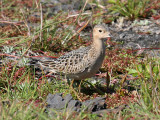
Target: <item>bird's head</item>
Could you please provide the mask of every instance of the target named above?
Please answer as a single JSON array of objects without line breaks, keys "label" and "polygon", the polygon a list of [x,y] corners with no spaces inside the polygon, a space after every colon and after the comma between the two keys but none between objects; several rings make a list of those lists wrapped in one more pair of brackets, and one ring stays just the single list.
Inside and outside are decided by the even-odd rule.
[{"label": "bird's head", "polygon": [[96,25],[93,30],[93,38],[96,39],[102,39],[111,37],[108,27],[104,25]]}]

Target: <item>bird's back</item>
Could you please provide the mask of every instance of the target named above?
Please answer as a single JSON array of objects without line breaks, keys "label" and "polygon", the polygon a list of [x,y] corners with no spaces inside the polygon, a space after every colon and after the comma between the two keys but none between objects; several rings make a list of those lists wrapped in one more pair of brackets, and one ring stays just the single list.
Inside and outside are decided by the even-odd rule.
[{"label": "bird's back", "polygon": [[60,73],[65,74],[71,74],[71,73],[75,74],[79,72],[82,72],[88,65],[87,66],[88,62],[87,63],[88,59],[88,53],[90,49],[90,46],[86,47],[82,47],[76,50],[74,50],[63,55],[56,59],[50,60],[46,60],[40,61],[40,64],[45,67],[47,67],[51,71]]}]

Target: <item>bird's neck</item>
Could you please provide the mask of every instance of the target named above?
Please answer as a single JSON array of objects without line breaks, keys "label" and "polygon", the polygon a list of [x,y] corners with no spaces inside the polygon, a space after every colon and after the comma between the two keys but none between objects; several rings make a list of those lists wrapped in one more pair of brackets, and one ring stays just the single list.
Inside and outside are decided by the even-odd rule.
[{"label": "bird's neck", "polygon": [[99,39],[100,38],[93,38],[92,47],[94,47],[94,49],[98,52],[99,51],[101,53],[105,53],[105,46],[104,41]]}]

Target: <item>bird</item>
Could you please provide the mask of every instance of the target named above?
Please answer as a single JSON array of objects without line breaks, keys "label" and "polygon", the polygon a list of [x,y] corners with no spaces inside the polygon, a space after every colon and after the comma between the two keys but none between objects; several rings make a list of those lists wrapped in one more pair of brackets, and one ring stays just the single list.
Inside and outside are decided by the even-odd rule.
[{"label": "bird", "polygon": [[63,55],[58,58],[54,59],[42,59],[38,61],[38,63],[41,67],[46,69],[47,70],[52,73],[57,73],[61,75],[65,75],[68,78],[75,80],[82,80],[94,76],[101,66],[105,57],[105,51],[106,49],[105,44],[106,38],[112,37],[111,36],[109,30],[110,29],[106,26],[101,24],[97,24],[93,29],[93,39],[90,45],[86,47],[80,47],[80,48],[69,52]]}]

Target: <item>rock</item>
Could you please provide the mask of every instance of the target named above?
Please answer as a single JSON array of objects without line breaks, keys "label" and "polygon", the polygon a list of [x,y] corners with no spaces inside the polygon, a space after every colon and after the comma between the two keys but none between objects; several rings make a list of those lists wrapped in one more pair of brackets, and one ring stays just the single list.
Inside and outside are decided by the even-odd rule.
[{"label": "rock", "polygon": [[65,103],[63,97],[62,99],[62,94],[60,93],[58,93],[54,95],[50,94],[47,96],[47,100],[48,106],[46,107],[53,108],[59,110],[66,108],[65,107]]},{"label": "rock", "polygon": [[67,110],[71,112],[76,111],[76,112],[80,112],[81,110],[80,109],[81,105],[82,105],[80,101],[76,100],[72,100],[68,103],[67,108]]},{"label": "rock", "polygon": [[[159,48],[160,46],[160,25],[157,24],[156,20],[152,20],[150,19],[148,20],[136,22],[127,21],[123,20],[117,20],[117,22],[113,22],[111,26],[110,24],[111,33],[113,37],[112,36],[112,40],[118,42],[123,43],[119,45],[119,47],[128,48],[138,49],[143,48]],[[147,21],[149,22],[146,22]]]},{"label": "rock", "polygon": [[46,109],[49,111],[51,111],[51,109],[57,110],[63,112],[65,110],[69,111],[70,112],[81,112],[82,110],[84,111],[91,112],[91,113],[96,111],[106,109],[105,98],[98,97],[94,99],[85,101],[86,102],[81,102],[78,100],[74,100],[72,96],[70,95],[72,94],[67,94],[63,99],[62,94],[63,93],[58,93],[54,95],[50,94],[47,97],[47,104]]},{"label": "rock", "polygon": [[106,109],[106,105],[107,106],[105,102],[105,96],[104,98],[100,97],[97,97],[97,98],[90,100],[88,100],[82,103],[82,106],[84,106],[84,109],[88,112],[92,112],[90,113],[101,110]]},{"label": "rock", "polygon": [[84,112],[88,112],[88,113],[100,115],[112,112],[115,113],[117,113],[129,106],[125,105],[122,105],[113,109],[107,109],[107,106],[105,102],[105,97],[99,97],[89,100],[83,101],[85,102],[81,102],[78,100],[74,100],[70,93],[69,95],[68,93],[65,97],[62,97],[62,93],[58,93],[54,95],[50,94],[47,97],[47,104],[45,113],[46,112],[50,114],[48,115],[55,115],[55,113],[54,112],[58,111],[63,113],[64,111],[68,113],[72,114],[72,112],[78,112],[76,113]]},{"label": "rock", "polygon": [[126,105],[123,105],[116,107],[113,109],[105,109],[94,112],[92,113],[95,114],[100,115],[102,118],[102,115],[109,113],[113,113],[116,114],[123,110],[127,108],[129,108],[129,106],[125,104]]}]

